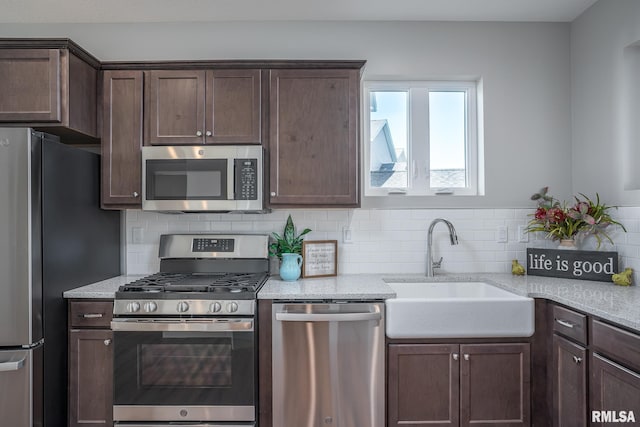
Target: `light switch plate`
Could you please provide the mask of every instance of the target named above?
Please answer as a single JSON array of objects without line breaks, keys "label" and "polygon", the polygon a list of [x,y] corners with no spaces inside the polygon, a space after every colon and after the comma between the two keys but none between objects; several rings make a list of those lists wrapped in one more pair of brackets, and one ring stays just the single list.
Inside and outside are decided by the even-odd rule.
[{"label": "light switch plate", "polygon": [[350,244],[348,243],[353,243],[352,230],[348,227],[343,227],[342,232],[342,239],[343,243]]},{"label": "light switch plate", "polygon": [[527,232],[526,231],[526,226],[524,225],[519,225],[518,228],[518,242],[525,243],[529,242],[529,237]]},{"label": "light switch plate", "polygon": [[498,226],[497,231],[497,237],[496,239],[497,243],[507,243],[508,241],[508,227],[506,226]]},{"label": "light switch plate", "polygon": [[140,244],[143,243],[144,237],[144,228],[140,227],[133,227],[132,230],[132,243],[136,244]]}]

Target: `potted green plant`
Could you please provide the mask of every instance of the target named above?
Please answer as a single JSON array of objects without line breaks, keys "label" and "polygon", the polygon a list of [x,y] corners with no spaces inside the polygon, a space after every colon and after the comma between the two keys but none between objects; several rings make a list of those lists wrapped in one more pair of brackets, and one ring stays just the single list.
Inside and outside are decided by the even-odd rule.
[{"label": "potted green plant", "polygon": [[301,273],[302,255],[302,248],[303,236],[312,231],[306,227],[300,234],[296,235],[296,230],[291,215],[289,215],[282,236],[277,233],[271,233],[276,241],[269,245],[269,255],[278,257],[281,260],[280,273],[281,278],[286,281],[294,281],[298,279]]}]

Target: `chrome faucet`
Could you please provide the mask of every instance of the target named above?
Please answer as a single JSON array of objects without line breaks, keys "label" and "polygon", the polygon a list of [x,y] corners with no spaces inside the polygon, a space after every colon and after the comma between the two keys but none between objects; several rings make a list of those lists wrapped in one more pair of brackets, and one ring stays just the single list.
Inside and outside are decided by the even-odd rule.
[{"label": "chrome faucet", "polygon": [[433,260],[433,252],[432,248],[433,240],[433,229],[437,223],[442,222],[448,227],[450,238],[451,245],[458,245],[458,239],[456,231],[453,225],[450,221],[441,218],[437,218],[432,221],[428,229],[427,242],[427,264],[426,277],[434,277],[434,268],[440,268],[443,260],[442,256],[437,262]]}]

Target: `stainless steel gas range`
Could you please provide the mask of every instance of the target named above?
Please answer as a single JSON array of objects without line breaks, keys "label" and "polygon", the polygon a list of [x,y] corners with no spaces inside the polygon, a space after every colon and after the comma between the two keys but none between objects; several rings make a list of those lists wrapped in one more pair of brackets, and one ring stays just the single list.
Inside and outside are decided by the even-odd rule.
[{"label": "stainless steel gas range", "polygon": [[256,380],[256,338],[255,329],[256,295],[268,277],[268,235],[251,235],[182,234],[160,236],[160,272],[123,286],[116,292],[112,328],[114,332],[114,422],[119,427],[144,425],[145,427],[187,425],[249,427],[255,426],[257,393]]}]

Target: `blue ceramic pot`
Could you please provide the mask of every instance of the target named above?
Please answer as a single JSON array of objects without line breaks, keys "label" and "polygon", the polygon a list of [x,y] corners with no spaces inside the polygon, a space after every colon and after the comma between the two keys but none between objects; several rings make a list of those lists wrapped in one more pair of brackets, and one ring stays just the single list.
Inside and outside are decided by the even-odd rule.
[{"label": "blue ceramic pot", "polygon": [[290,253],[282,253],[282,262],[280,266],[280,276],[282,280],[287,281],[295,281],[299,278],[301,274],[302,256],[298,254]]}]

